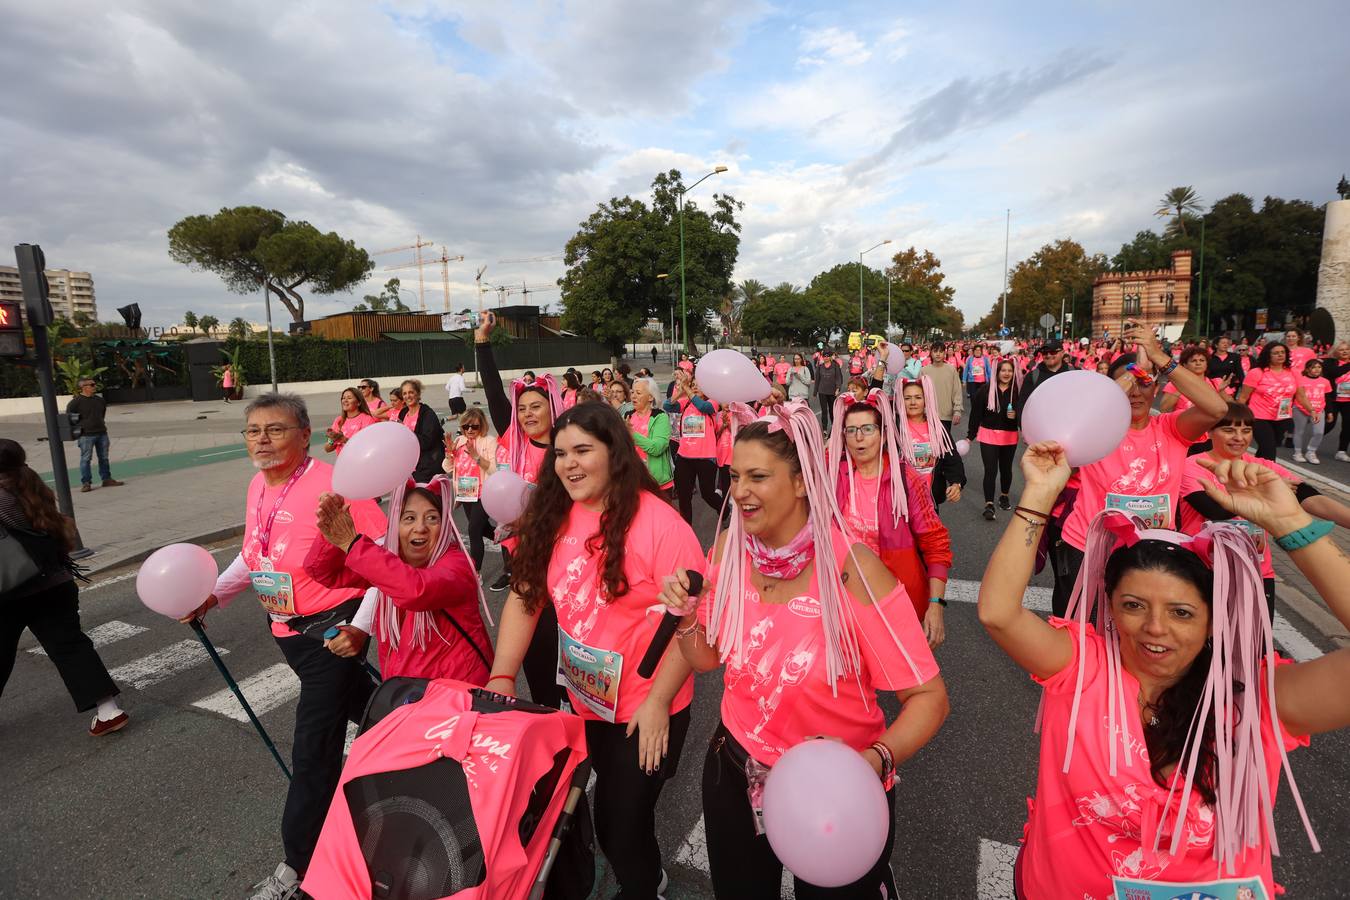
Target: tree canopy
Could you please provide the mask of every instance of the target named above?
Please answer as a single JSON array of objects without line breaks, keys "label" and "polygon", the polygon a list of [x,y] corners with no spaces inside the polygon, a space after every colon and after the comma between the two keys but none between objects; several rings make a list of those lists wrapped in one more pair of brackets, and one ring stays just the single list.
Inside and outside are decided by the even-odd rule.
[{"label": "tree canopy", "polygon": [[363,301],[353,306],[353,311],[396,312],[406,312],[410,309],[402,302],[399,289],[401,283],[399,278],[390,278],[378,294],[368,294],[363,297]]},{"label": "tree canopy", "polygon": [[290,221],[281,212],[254,206],[223,208],[214,215],[191,215],[179,221],[168,232],[170,258],[187,266],[217,274],[232,292],[244,294],[265,288],[282,302],[297,322],[304,320],[304,298],[297,290],[305,285],[311,293],[328,294],[349,290],[364,280],[375,265],[366,252],[334,232],[323,233],[306,221]]},{"label": "tree canopy", "polygon": [[[560,280],[564,328],[616,346],[639,332],[647,318],[667,319],[673,304],[677,321],[682,318],[679,306],[680,274],[679,208],[683,183],[679,170],[669,170],[653,179],[650,205],[632,197],[614,198],[600,204],[567,243],[563,254],[567,270]],[[685,290],[690,334],[685,335],[686,344],[702,329],[710,312],[718,311],[733,288],[731,277],[739,251],[740,228],[735,215],[744,206],[729,195],[713,194],[710,212],[684,199]]]}]

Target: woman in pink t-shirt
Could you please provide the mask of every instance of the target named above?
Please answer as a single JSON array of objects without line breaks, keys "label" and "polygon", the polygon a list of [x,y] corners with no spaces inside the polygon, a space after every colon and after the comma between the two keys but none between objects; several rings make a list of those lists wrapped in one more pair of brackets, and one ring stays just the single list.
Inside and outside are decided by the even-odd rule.
[{"label": "woman in pink t-shirt", "polygon": [[689,524],[693,523],[693,498],[696,486],[701,497],[715,512],[721,509],[722,499],[717,492],[717,465],[716,461],[717,433],[717,405],[704,394],[691,376],[678,374],[669,399],[664,404],[665,411],[680,419],[680,443],[675,457],[674,482],[680,513]]},{"label": "woman in pink t-shirt", "polygon": [[945,501],[958,502],[967,479],[962,461],[949,435],[939,419],[935,403],[935,394],[930,379],[925,376],[918,380],[899,380],[896,386],[900,393],[902,420],[898,429],[899,446],[902,457],[930,484],[934,504],[937,508]]},{"label": "woman in pink t-shirt", "polygon": [[[936,734],[948,711],[948,695],[904,588],[865,545],[850,543],[819,462],[823,455],[818,419],[800,400],[775,409],[772,421],[748,421],[748,410],[739,406],[733,413],[743,423],[734,442],[732,465],[734,516],[714,551],[714,568],[704,581],[709,597],[691,603],[687,574],[681,570],[667,580],[660,599],[681,616],[680,648],[695,670],[710,671],[724,662],[721,720],[705,759],[702,796],[710,877],[717,898],[778,897],[783,867],[764,836],[758,834],[748,792],[787,749],[820,735],[830,735],[861,754],[886,785],[889,803],[896,805],[893,768],[915,754]],[[894,897],[898,895],[889,865],[894,828],[873,868],[854,884],[831,890],[796,883],[797,897]],[[900,715],[888,726],[874,694],[894,691],[902,703]]]},{"label": "woman in pink t-shirt", "polygon": [[995,476],[1000,478],[999,509],[1011,510],[1009,495],[1012,479],[1012,466],[1019,441],[1021,408],[1018,401],[1023,381],[1012,358],[998,360],[993,382],[983,384],[971,400],[967,439],[978,442],[984,470],[983,486],[985,503],[984,518],[989,521],[995,520],[994,502]]},{"label": "woman in pink t-shirt", "polygon": [[[1175,527],[1175,509],[1187,451],[1227,412],[1227,401],[1199,374],[1178,366],[1163,352],[1152,330],[1128,319],[1124,341],[1138,345],[1137,351],[1118,356],[1108,372],[1128,395],[1131,413],[1131,424],[1118,448],[1100,460],[1079,468],[1080,488],[1064,524],[1057,553],[1058,590],[1051,605],[1055,615],[1064,616],[1068,601],[1068,587],[1074,583],[1085,550],[1088,524],[1105,508],[1123,509],[1162,529]],[[1150,411],[1158,389],[1158,374],[1166,374],[1195,405],[1185,411],[1153,416]],[[1132,363],[1153,369],[1153,374],[1136,376],[1126,368]]]},{"label": "woman in pink t-shirt", "polygon": [[340,395],[340,414],[329,427],[326,432],[325,452],[335,452],[339,454],[347,441],[362,429],[376,422],[363,398],[355,388],[345,388]]},{"label": "woman in pink t-shirt", "polygon": [[485,540],[493,537],[494,527],[480,500],[482,487],[500,465],[505,465],[505,452],[499,447],[496,437],[489,433],[486,416],[479,407],[466,409],[459,418],[460,435],[445,437],[446,455],[442,465],[443,470],[452,480],[455,507],[464,511],[466,518],[466,529],[470,542],[470,557],[476,571],[481,572],[485,553]]},{"label": "woman in pink t-shirt", "polygon": [[625,896],[655,897],[664,879],[655,831],[655,807],[664,783],[675,774],[690,717],[693,683],[691,667],[678,650],[669,648],[651,679],[636,671],[662,619],[658,597],[663,578],[676,570],[703,569],[703,554],[693,530],[661,496],[621,417],[607,405],[584,402],[560,415],[554,424],[552,465],[543,466],[527,510],[517,524],[520,544],[513,563],[513,589],[504,607],[490,689],[513,695],[518,671],[541,611],[549,607],[557,613],[559,680],[564,683],[573,710],[586,721],[587,747],[596,776],[594,799],[596,835]]},{"label": "woman in pink t-shirt", "polygon": [[1276,448],[1281,446],[1292,425],[1294,402],[1300,402],[1306,407],[1308,402],[1299,385],[1297,373],[1289,367],[1288,349],[1283,343],[1275,342],[1266,345],[1246,376],[1238,393],[1237,400],[1250,406],[1255,417],[1254,433],[1258,457],[1272,460],[1276,458]]},{"label": "woman in pink t-shirt", "polygon": [[[1185,411],[1193,405],[1192,401],[1183,395],[1171,380],[1163,387],[1163,395],[1159,405],[1160,412],[1164,413]],[[1183,351],[1178,358],[1179,365],[1205,378],[1209,358],[1205,348],[1193,347]],[[1222,394],[1230,396],[1229,386],[1231,379],[1228,375],[1223,378],[1213,378],[1207,379],[1214,388]]]},{"label": "woman in pink t-shirt", "polygon": [[1323,365],[1320,359],[1312,358],[1303,365],[1299,385],[1303,397],[1302,401],[1296,398],[1294,412],[1294,437],[1293,458],[1295,462],[1307,462],[1313,464],[1321,464],[1316,452],[1322,441],[1326,423],[1327,402],[1326,398],[1331,389],[1331,384],[1323,375]]},{"label": "woman in pink t-shirt", "polygon": [[[1117,897],[1139,887],[1144,896],[1209,895],[1205,887],[1223,878],[1239,878],[1274,899],[1269,822],[1282,768],[1289,774],[1287,751],[1307,743],[1309,735],[1350,727],[1350,649],[1298,666],[1274,654],[1251,543],[1230,526],[1216,526],[1194,541],[1172,531],[1142,531],[1120,512],[1105,512],[1093,522],[1091,556],[1075,597],[1075,620],[1044,619],[1022,605],[1041,528],[1070,471],[1063,450],[1052,442],[1030,446],[1022,458],[1025,493],[981,580],[979,618],[999,647],[1043,686],[1038,779],[1014,876],[1018,898]],[[1273,471],[1240,461],[1208,463],[1219,486],[1206,481],[1204,491],[1217,502],[1275,535],[1307,534],[1306,545],[1290,555],[1314,584],[1345,584],[1350,564]],[[1350,621],[1350,601],[1340,592],[1327,598],[1343,621]],[[1138,882],[1168,887],[1166,893],[1150,892]],[[1294,800],[1302,813],[1303,803],[1291,778]]]}]

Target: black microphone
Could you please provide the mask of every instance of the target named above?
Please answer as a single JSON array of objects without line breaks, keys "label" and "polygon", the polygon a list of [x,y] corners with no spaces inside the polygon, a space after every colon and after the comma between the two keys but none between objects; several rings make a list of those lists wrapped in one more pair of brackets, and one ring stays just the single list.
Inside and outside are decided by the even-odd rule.
[{"label": "black microphone", "polygon": [[[637,672],[640,677],[651,679],[677,629],[682,617],[667,610],[638,667]],[[691,597],[701,593],[703,586],[703,575],[694,571],[688,571],[687,576],[689,583],[688,593]]]}]

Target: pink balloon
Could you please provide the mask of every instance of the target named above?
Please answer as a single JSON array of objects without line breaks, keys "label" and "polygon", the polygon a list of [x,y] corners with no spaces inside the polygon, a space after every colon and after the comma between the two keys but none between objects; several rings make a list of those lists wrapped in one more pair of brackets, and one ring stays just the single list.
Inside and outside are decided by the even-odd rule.
[{"label": "pink balloon", "polygon": [[792,874],[815,886],[836,887],[851,883],[866,874],[882,855],[888,831],[890,814],[883,787],[872,767],[858,752],[837,741],[819,739],[806,741],[789,749],[772,768],[764,786],[763,811],[766,835],[774,852]]},{"label": "pink balloon", "polygon": [[970,441],[967,439],[960,439],[955,444],[955,448],[960,457],[966,457],[970,451],[971,447]]},{"label": "pink balloon", "polygon": [[1099,461],[1119,446],[1130,425],[1131,413],[1129,402],[1123,390],[1110,378],[1094,371],[1072,370],[1054,376],[1039,384],[1029,398],[1022,412],[1022,430],[1028,444],[1055,440],[1065,449],[1069,464],[1076,467]]},{"label": "pink balloon", "polygon": [[886,360],[887,368],[887,373],[891,375],[899,375],[903,370],[907,360],[901,348],[893,343],[889,343],[890,349]]},{"label": "pink balloon", "polygon": [[494,473],[484,481],[480,495],[480,500],[486,513],[499,524],[511,524],[519,518],[527,506],[532,486],[516,473],[508,470],[503,470]]},{"label": "pink balloon", "polygon": [[[418,440],[411,430],[403,424],[394,422],[380,422],[362,429],[347,442],[334,465],[332,480],[332,490],[349,500],[370,499],[388,494],[410,477],[417,464],[420,453]],[[422,415],[435,415],[430,409],[423,408]]]},{"label": "pink balloon", "polygon": [[695,368],[695,377],[699,386],[708,397],[722,404],[737,402],[748,403],[758,402],[770,394],[771,385],[750,359],[737,351],[725,348],[712,351],[700,359]]},{"label": "pink balloon", "polygon": [[202,547],[187,543],[175,543],[153,552],[142,564],[136,576],[136,591],[143,604],[154,611],[176,619],[185,616],[199,607],[212,592],[219,573],[218,566],[213,556]]}]

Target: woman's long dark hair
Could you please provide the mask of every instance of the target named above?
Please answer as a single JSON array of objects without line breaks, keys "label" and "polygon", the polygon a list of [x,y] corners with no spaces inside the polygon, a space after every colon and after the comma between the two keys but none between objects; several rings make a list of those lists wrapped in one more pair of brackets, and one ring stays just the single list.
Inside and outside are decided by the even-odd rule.
[{"label": "woman's long dark hair", "polygon": [[[1160,787],[1168,787],[1171,781],[1162,774],[1167,767],[1183,765],[1182,754],[1209,674],[1212,652],[1208,639],[1181,679],[1163,691],[1149,709],[1158,723],[1143,729],[1149,755],[1152,778]],[[1124,575],[1132,571],[1159,571],[1193,584],[1208,607],[1212,607],[1213,577],[1211,571],[1196,554],[1185,548],[1160,540],[1141,540],[1132,546],[1118,548],[1108,559],[1103,577],[1108,595],[1112,595]],[[1215,750],[1215,726],[1212,710],[1201,736],[1194,786],[1207,805],[1215,804],[1216,755]],[[1235,683],[1234,690],[1241,690],[1242,686]]]},{"label": "woman's long dark hair", "polygon": [[1282,342],[1277,341],[1266,344],[1258,355],[1257,360],[1252,364],[1252,368],[1268,369],[1270,364],[1270,356],[1273,349],[1277,347],[1285,349],[1284,369],[1292,371],[1292,359],[1287,345]]},{"label": "woman's long dark hair", "polygon": [[0,438],[0,485],[14,495],[33,530],[46,534],[58,541],[67,554],[76,548],[76,528],[74,520],[60,512],[53,492],[33,469],[26,464],[26,454],[22,446],[12,439]]},{"label": "woman's long dark hair", "polygon": [[[561,430],[573,425],[602,442],[609,449],[610,481],[599,532],[587,538],[586,551],[604,555],[602,579],[606,603],[627,594],[629,587],[624,572],[625,544],[644,491],[660,497],[659,487],[638,455],[630,431],[617,411],[605,403],[585,403],[572,407],[554,420],[549,443],[554,444]],[[516,529],[521,541],[512,561],[512,587],[532,615],[551,602],[547,574],[558,536],[573,503],[551,459],[540,467],[537,483]]]}]

